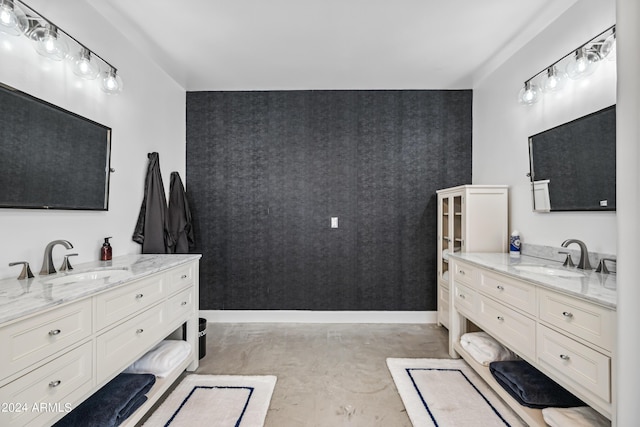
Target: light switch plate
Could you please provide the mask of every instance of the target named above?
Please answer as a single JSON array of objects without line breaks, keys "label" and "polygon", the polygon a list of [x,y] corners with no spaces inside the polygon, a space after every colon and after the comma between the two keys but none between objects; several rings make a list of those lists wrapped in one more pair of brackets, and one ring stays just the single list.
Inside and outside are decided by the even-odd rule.
[{"label": "light switch plate", "polygon": [[338,227],[338,217],[331,217],[331,228],[337,229]]}]

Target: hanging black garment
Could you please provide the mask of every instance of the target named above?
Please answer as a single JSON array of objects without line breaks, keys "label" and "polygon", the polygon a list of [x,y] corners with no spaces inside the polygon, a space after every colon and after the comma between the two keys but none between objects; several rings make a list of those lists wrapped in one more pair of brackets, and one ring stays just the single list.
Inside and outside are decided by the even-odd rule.
[{"label": "hanging black garment", "polygon": [[135,242],[142,244],[142,254],[163,254],[168,253],[168,248],[171,242],[168,230],[167,211],[167,206],[164,188],[159,163],[159,156],[157,152],[148,154],[149,162],[145,183],[145,189],[144,196],[137,223],[132,237]]},{"label": "hanging black garment", "polygon": [[168,213],[169,233],[174,244],[170,249],[170,253],[187,253],[195,247],[195,239],[192,224],[192,218],[186,195],[182,181],[178,172],[172,172],[170,179],[169,206]]}]

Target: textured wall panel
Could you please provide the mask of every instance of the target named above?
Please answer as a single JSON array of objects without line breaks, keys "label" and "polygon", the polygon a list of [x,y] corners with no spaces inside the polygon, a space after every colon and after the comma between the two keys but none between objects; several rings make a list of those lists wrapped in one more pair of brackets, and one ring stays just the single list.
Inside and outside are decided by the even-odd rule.
[{"label": "textured wall panel", "polygon": [[[200,309],[401,310],[434,310],[436,305],[436,205],[435,190],[471,182],[471,91],[293,91],[289,92],[191,92],[187,94],[187,186],[197,234],[197,252],[202,253]],[[330,229],[330,216],[339,216],[339,229]]]}]

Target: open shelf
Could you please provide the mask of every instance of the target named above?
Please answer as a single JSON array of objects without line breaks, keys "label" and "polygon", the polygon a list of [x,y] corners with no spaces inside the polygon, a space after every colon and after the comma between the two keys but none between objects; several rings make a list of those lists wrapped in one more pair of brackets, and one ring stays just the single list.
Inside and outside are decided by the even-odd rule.
[{"label": "open shelf", "polygon": [[455,350],[466,362],[495,392],[525,423],[532,427],[538,426],[543,427],[547,426],[542,415],[542,410],[530,408],[522,405],[507,393],[499,383],[495,380],[488,367],[479,363],[468,353],[464,349],[459,342],[454,343]]}]

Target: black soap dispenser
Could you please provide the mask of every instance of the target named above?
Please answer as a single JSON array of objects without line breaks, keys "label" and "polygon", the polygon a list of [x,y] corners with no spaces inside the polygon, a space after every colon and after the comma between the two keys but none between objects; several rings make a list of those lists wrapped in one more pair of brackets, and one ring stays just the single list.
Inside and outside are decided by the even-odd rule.
[{"label": "black soap dispenser", "polygon": [[107,261],[112,259],[112,248],[109,242],[109,239],[113,238],[111,237],[106,237],[105,239],[104,237],[104,242],[101,248],[101,252],[100,259],[102,261]]}]

